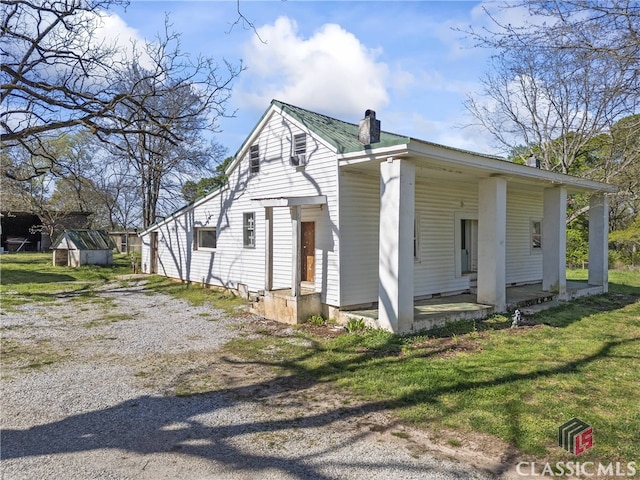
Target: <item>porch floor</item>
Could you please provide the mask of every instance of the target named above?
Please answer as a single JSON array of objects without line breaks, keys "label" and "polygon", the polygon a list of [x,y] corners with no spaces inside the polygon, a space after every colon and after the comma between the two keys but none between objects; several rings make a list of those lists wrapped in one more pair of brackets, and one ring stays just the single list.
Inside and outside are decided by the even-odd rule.
[{"label": "porch floor", "polygon": [[[471,319],[483,319],[494,313],[494,306],[478,303],[476,294],[467,293],[449,296],[444,296],[414,301],[414,324],[416,330],[432,328],[454,320]],[[507,287],[506,292],[507,308],[509,312],[527,307],[536,306],[536,311],[546,304],[550,307],[556,305],[557,295],[551,292],[543,291],[541,283],[527,285]],[[577,281],[567,281],[567,297],[571,299],[586,295],[601,293],[602,288]],[[366,318],[374,320],[378,320],[378,307],[346,311],[342,313],[351,318]]]}]

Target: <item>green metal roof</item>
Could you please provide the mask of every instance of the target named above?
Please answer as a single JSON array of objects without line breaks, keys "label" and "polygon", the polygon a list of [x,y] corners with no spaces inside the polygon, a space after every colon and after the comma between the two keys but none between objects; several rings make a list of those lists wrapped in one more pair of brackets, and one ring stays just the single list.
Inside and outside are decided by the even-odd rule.
[{"label": "green metal roof", "polygon": [[[412,138],[384,131],[380,131],[380,142],[370,145],[363,145],[358,139],[358,133],[359,125],[347,122],[273,99],[270,104],[294,118],[335,148],[336,153],[340,154],[365,151],[377,148],[409,144]],[[209,198],[221,189],[217,189],[169,214],[164,220],[153,223],[141,233],[145,233],[155,226],[189,208],[204,198]],[[247,145],[248,141],[270,111],[267,109],[249,134],[234,155],[235,159],[230,168],[235,168],[234,166],[237,162],[240,154]],[[423,143],[490,158],[505,160],[501,158],[449,147],[426,141],[415,139]]]},{"label": "green metal roof", "polygon": [[110,250],[116,247],[106,231],[104,230],[80,229],[76,229],[74,230],[65,230],[58,238],[51,248],[56,249],[65,237],[80,250]]},{"label": "green metal roof", "polygon": [[381,131],[380,136],[380,142],[370,146],[364,145],[358,141],[358,125],[346,122],[298,107],[276,100],[272,100],[272,105],[279,107],[282,111],[293,117],[312,131],[336,148],[337,153],[347,153],[367,150],[373,147],[377,148],[391,146],[400,145],[409,143],[410,139],[407,137],[387,132]]}]

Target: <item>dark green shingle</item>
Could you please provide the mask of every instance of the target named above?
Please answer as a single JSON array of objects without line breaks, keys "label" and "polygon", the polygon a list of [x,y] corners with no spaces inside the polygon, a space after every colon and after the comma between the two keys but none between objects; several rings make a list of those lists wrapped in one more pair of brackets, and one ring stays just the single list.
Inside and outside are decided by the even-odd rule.
[{"label": "dark green shingle", "polygon": [[282,102],[274,99],[271,103],[297,120],[336,148],[337,153],[346,153],[360,151],[373,147],[376,148],[406,144],[410,142],[410,138],[387,132],[381,131],[380,142],[374,144],[370,146],[366,146],[358,141],[358,125],[346,122]]},{"label": "dark green shingle", "polygon": [[65,230],[56,241],[51,248],[56,249],[62,240],[66,237],[80,250],[110,250],[116,247],[106,231],[102,230],[80,229],[76,229],[74,230]]}]

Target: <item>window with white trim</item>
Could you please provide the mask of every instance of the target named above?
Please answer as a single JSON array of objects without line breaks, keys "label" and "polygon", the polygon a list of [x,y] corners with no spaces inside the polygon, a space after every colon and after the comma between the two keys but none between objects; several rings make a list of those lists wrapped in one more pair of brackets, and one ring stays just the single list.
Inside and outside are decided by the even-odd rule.
[{"label": "window with white trim", "polygon": [[259,145],[254,145],[250,147],[250,154],[249,158],[250,162],[250,174],[253,175],[259,173],[260,167]]},{"label": "window with white trim", "polygon": [[531,220],[531,252],[542,252],[542,228],[540,220]]},{"label": "window with white trim", "polygon": [[306,153],[306,145],[307,141],[305,133],[302,133],[294,135],[292,153],[291,161],[291,165],[296,166],[304,166],[307,160]]},{"label": "window with white trim", "polygon": [[243,212],[243,244],[244,248],[255,248],[255,212]]},{"label": "window with white trim", "polygon": [[204,227],[202,228],[196,228],[195,232],[196,234],[196,241],[194,244],[194,250],[215,250],[217,247],[217,229],[214,227]]}]

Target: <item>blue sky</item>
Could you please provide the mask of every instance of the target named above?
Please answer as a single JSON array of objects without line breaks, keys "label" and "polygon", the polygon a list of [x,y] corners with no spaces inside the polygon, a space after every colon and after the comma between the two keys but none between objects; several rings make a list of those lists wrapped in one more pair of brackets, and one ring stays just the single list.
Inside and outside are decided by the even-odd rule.
[{"label": "blue sky", "polygon": [[240,1],[241,11],[255,26],[261,39],[250,29],[231,25],[237,18],[236,1],[151,1],[133,0],[125,11],[114,11],[120,18],[114,27],[121,42],[128,37],[152,39],[164,24],[165,13],[169,13],[174,31],[181,32],[182,49],[193,55],[202,54],[238,65],[241,59],[246,68],[234,85],[230,108],[237,111],[235,118],[222,119],[216,139],[233,155],[274,98],[357,124],[367,108],[374,109],[385,130],[451,146],[487,153],[497,153],[488,134],[474,127],[459,128],[472,122],[462,105],[466,94],[480,92],[479,79],[486,69],[490,51],[473,47],[473,43],[453,28],[480,27],[488,23],[480,2],[452,1],[306,1],[300,0]]}]

